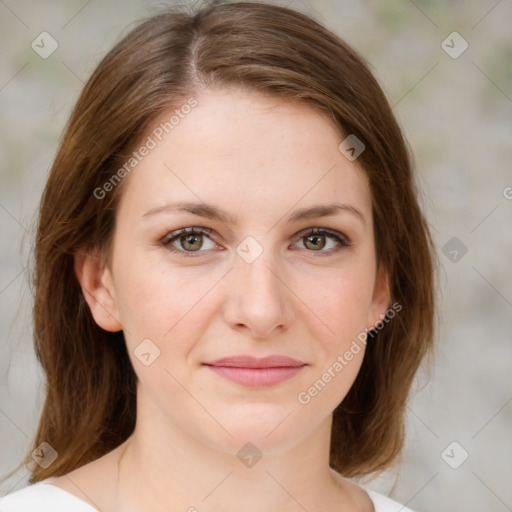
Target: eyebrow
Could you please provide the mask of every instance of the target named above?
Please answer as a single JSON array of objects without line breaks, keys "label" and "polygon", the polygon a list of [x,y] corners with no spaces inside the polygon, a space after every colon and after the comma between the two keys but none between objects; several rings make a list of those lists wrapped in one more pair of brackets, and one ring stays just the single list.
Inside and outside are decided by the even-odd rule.
[{"label": "eyebrow", "polygon": [[[217,206],[203,202],[194,202],[180,201],[178,202],[168,203],[162,206],[156,207],[151,209],[142,215],[142,217],[152,216],[163,212],[184,211],[202,217],[214,220],[217,220],[229,225],[236,225],[236,219],[225,210]],[[287,217],[287,222],[290,223],[308,219],[332,216],[342,212],[346,212],[351,214],[358,218],[362,223],[366,225],[366,219],[359,209],[349,204],[334,203],[323,205],[317,205],[310,207],[297,210]]]}]

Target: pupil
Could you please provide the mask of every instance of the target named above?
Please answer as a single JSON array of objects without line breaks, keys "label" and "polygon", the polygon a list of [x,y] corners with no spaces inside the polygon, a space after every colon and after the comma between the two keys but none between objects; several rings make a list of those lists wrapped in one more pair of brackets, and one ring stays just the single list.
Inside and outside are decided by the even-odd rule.
[{"label": "pupil", "polygon": [[[185,238],[185,245],[191,246],[195,246],[193,245],[196,244],[200,246],[200,237],[196,235],[192,234],[190,235],[186,235]],[[195,249],[199,249],[199,247],[183,247],[194,250]],[[192,240],[192,242],[188,241]]]},{"label": "pupil", "polygon": [[312,235],[308,237],[307,236],[307,241],[313,244],[313,248],[323,248],[325,244],[319,243],[321,244],[317,245],[319,240],[323,238],[324,237],[316,235]]}]

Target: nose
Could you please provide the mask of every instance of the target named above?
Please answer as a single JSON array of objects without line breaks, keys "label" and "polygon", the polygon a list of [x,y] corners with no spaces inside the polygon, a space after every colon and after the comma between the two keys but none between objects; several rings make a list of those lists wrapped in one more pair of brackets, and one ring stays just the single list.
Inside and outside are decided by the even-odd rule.
[{"label": "nose", "polygon": [[235,330],[246,330],[251,337],[261,339],[270,337],[279,330],[285,330],[290,326],[294,314],[293,305],[293,294],[282,271],[278,273],[278,266],[272,258],[266,256],[265,252],[250,264],[236,255],[233,267],[227,277],[228,281],[225,287],[226,296],[223,304],[225,321]]}]

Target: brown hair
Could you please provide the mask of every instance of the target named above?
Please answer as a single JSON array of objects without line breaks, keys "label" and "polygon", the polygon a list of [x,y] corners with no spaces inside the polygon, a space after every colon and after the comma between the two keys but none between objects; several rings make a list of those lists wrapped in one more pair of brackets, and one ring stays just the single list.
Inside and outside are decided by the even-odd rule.
[{"label": "brown hair", "polygon": [[389,104],[366,62],[348,44],[307,15],[287,8],[260,2],[221,3],[213,0],[191,14],[182,8],[170,8],[142,21],[104,57],[84,87],[66,127],[42,197],[35,249],[33,318],[35,351],[47,378],[43,410],[33,444],[22,465],[31,463],[30,451],[46,441],[58,452],[58,458],[47,468],[31,464],[29,483],[66,473],[104,455],[125,441],[134,430],[136,415],[136,375],[129,360],[122,332],[106,332],[95,323],[74,273],[74,254],[83,250],[97,250],[108,258],[114,227],[115,212],[123,189],[123,181],[99,201],[92,192],[103,186],[124,163],[156,119],[205,87],[237,86],[288,100],[304,102],[329,115],[344,135],[353,134],[366,145],[357,161],[369,179],[378,262],[389,271],[391,302],[401,304],[402,310],[369,341],[362,366],[352,388],[334,412],[329,465],[346,477],[365,475],[391,467],[403,448],[406,402],[415,375],[425,355],[431,356],[434,342],[435,253],[427,223],[417,202],[411,154]]}]

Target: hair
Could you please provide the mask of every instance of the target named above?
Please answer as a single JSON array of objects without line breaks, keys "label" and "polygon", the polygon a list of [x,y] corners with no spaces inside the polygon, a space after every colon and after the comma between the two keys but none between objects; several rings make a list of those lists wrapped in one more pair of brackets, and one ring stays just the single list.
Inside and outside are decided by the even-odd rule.
[{"label": "hair", "polygon": [[[290,101],[304,102],[330,117],[344,137],[353,134],[366,145],[356,162],[367,176],[372,203],[377,262],[388,270],[391,302],[403,306],[399,314],[371,336],[359,373],[347,395],[333,412],[329,466],[348,478],[384,471],[396,463],[403,448],[407,402],[415,375],[422,362],[431,360],[435,342],[435,285],[436,255],[427,222],[421,210],[414,181],[412,153],[385,96],[366,61],[343,40],[308,15],[285,7],[259,2],[223,3],[213,0],[190,12],[181,7],[168,7],[140,22],[105,55],[83,88],[68,121],[42,195],[37,228],[31,284],[34,295],[33,316],[35,353],[46,376],[45,397],[39,424],[30,449],[21,465],[30,465],[29,483],[65,474],[108,453],[129,437],[135,428],[137,378],[129,358],[122,332],[106,332],[95,323],[74,271],[74,254],[83,251],[98,251],[108,262],[115,223],[115,214],[126,178],[100,201],[92,191],[104,185],[127,160],[155,121],[206,87],[216,88],[237,87]],[[31,462],[31,451],[46,441],[59,453],[57,458],[47,469]]]}]

